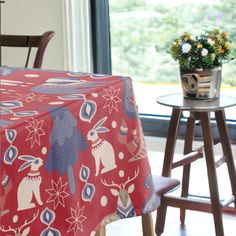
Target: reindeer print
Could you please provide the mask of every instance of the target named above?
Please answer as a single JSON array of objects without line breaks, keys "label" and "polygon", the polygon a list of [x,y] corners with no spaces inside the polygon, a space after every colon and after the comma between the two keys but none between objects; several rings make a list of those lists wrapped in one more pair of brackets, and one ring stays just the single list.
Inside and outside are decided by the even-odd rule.
[{"label": "reindeer print", "polygon": [[[33,218],[32,219],[28,221],[29,220],[25,220],[24,224],[19,227],[15,228],[10,227],[12,226],[8,226],[8,228],[4,229],[6,228],[2,225],[0,225],[0,232],[8,233],[8,234],[5,234],[8,236],[8,235],[21,236],[29,236],[30,231],[30,227],[29,225],[33,222],[35,221],[38,216],[39,212],[39,209],[36,214],[35,212],[33,215]],[[12,233],[10,234],[9,234],[10,232]]]},{"label": "reindeer print", "polygon": [[106,187],[111,187],[111,191],[112,195],[117,196],[118,196],[117,203],[117,208],[115,212],[106,216],[103,220],[102,219],[101,225],[105,225],[111,222],[116,220],[135,216],[136,215],[131,199],[129,194],[133,192],[134,190],[134,184],[131,184],[127,189],[127,185],[131,183],[134,179],[136,179],[139,173],[139,166],[137,170],[132,178],[128,177],[128,178],[124,183],[120,184],[116,184],[112,181],[111,183],[107,183],[106,181],[101,179],[103,185],[108,186]]}]

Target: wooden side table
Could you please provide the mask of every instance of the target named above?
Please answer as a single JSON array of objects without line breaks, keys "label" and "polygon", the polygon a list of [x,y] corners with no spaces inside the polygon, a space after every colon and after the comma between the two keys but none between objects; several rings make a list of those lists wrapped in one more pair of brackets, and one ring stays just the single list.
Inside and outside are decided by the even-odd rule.
[{"label": "wooden side table", "polygon": [[[168,206],[177,207],[181,209],[180,219],[182,224],[184,222],[186,209],[212,213],[214,218],[216,236],[224,236],[224,233],[222,217],[222,208],[232,203],[236,206],[236,176],[235,165],[227,128],[224,109],[236,105],[236,98],[223,95],[221,95],[219,99],[211,101],[194,100],[184,99],[182,94],[171,94],[157,98],[157,103],[167,106],[172,107],[172,111],[166,144],[163,167],[162,174],[164,176],[171,176],[171,172],[172,168],[182,165],[184,166],[182,185],[182,192],[180,197],[168,196],[164,198],[164,203],[158,210],[156,226],[156,235],[161,235],[164,229],[166,210]],[[194,138],[194,128],[196,119],[199,121],[202,129],[204,155],[207,167],[208,181],[210,192],[210,202],[199,200],[189,198],[188,193],[189,185],[190,165],[192,161],[197,159],[203,155],[199,149],[196,153],[192,149],[192,145]],[[232,195],[223,201],[220,201],[219,196],[216,168],[213,146],[213,140],[210,122],[210,113],[214,113],[219,133],[223,156],[221,159],[221,163],[226,162],[229,177],[232,190]],[[174,162],[174,155],[176,142],[181,115],[183,111],[189,111],[190,115],[187,121],[187,126],[185,136],[184,149],[185,161]]]}]

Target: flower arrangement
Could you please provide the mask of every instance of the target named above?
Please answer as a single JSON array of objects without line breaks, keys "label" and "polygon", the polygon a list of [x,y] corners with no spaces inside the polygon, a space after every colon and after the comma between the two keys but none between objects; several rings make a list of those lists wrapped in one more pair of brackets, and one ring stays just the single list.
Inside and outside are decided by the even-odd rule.
[{"label": "flower arrangement", "polygon": [[216,67],[221,66],[223,62],[229,60],[230,58],[231,41],[230,41],[226,32],[220,32],[219,30],[215,30],[193,37],[190,33],[185,33],[181,36],[179,38],[175,39],[171,47],[170,53],[175,60],[179,61],[180,67],[182,69],[193,69],[200,68],[204,69],[208,68],[208,69]]}]

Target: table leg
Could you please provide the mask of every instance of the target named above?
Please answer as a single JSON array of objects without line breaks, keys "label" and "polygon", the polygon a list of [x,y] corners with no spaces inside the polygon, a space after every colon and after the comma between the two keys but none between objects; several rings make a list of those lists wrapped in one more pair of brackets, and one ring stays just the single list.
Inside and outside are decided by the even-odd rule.
[{"label": "table leg", "polygon": [[[174,154],[176,142],[178,131],[179,126],[180,118],[182,111],[178,109],[173,109],[169,125],[168,133],[166,143],[164,159],[162,174],[162,176],[167,176],[165,177],[171,176],[171,169],[173,161]],[[157,210],[157,215],[155,228],[155,232],[157,236],[161,235],[164,230],[164,229],[167,207],[166,205],[161,203],[161,204]]]},{"label": "table leg", "polygon": [[233,194],[235,198],[234,203],[236,209],[236,172],[234,159],[231,147],[228,131],[225,119],[225,114],[223,110],[221,110],[216,112],[215,111],[215,116],[217,123],[218,129],[220,134],[220,138],[224,156],[226,157],[226,162],[231,185],[232,193]]},{"label": "table leg", "polygon": [[218,187],[216,171],[214,156],[213,145],[212,137],[211,132],[209,114],[206,112],[201,112],[200,115],[201,124],[203,137],[205,156],[206,161],[208,178],[210,191],[210,195],[212,212],[214,219],[215,228],[216,236],[224,236],[223,224],[222,215],[222,209],[220,203]]}]

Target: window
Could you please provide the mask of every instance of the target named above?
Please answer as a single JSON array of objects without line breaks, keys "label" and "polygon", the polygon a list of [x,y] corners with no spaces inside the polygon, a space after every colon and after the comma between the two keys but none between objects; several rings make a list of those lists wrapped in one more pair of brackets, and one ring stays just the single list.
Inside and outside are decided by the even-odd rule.
[{"label": "window", "polygon": [[[179,80],[179,70],[178,63],[173,60],[168,52],[173,40],[182,34],[187,31],[196,34],[217,28],[230,34],[231,41],[236,42],[236,27],[233,23],[236,16],[236,11],[234,11],[234,0],[211,0],[207,1],[201,0],[197,1],[191,0],[132,0],[128,1],[110,0],[97,1],[91,0],[92,5],[99,5],[100,7],[95,11],[108,20],[108,24],[98,24],[93,21],[97,26],[96,30],[104,37],[110,29],[111,59],[111,66],[113,74],[127,75],[132,77],[135,90],[136,98],[145,133],[149,135],[155,135],[166,136],[166,132],[168,125],[168,117],[170,114],[170,108],[161,106],[156,103],[156,97],[164,94],[181,92],[181,86]],[[236,87],[236,81],[234,77],[236,70],[236,62],[235,60],[223,65],[223,70],[222,93],[226,93],[234,96]],[[235,129],[235,107],[226,109],[227,118],[231,119],[230,128]],[[98,41],[96,46],[100,52],[103,51],[101,45]],[[231,132],[233,140],[236,141],[235,131]],[[235,56],[236,50],[233,43],[234,47],[232,51]],[[105,58],[108,54],[101,54]],[[96,58],[97,61],[103,58]],[[102,71],[94,71],[99,73]]]},{"label": "window", "polygon": [[[110,23],[112,62],[112,74],[130,75],[134,81],[136,97],[140,113],[164,115],[168,114],[169,109],[162,106],[157,106],[156,102],[156,97],[163,94],[181,92],[181,87],[179,81],[179,70],[178,63],[173,60],[168,52],[173,40],[185,32],[189,32],[193,34],[198,34],[207,30],[218,29],[229,33],[234,42],[236,42],[236,27],[233,22],[236,17],[236,13],[233,0],[211,0],[207,1],[203,0],[196,1],[192,0],[133,0],[127,1],[109,0],[110,14]],[[235,77],[236,69],[236,61],[231,62],[223,65],[223,82],[222,91],[233,96],[236,90],[236,81]],[[227,118],[235,119],[235,110],[229,109],[227,114]],[[235,54],[236,48],[232,48]]]}]

